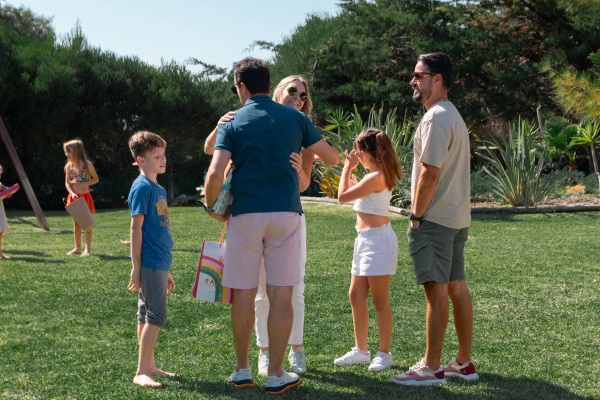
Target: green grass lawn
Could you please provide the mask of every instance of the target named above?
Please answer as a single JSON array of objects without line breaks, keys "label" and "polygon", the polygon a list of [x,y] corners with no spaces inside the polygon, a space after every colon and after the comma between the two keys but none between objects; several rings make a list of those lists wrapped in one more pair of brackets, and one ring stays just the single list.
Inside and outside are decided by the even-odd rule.
[{"label": "green grass lawn", "polygon": [[[309,370],[300,386],[281,396],[292,399],[342,398],[347,400],[368,398],[435,399],[587,399],[600,397],[599,262],[600,213],[475,216],[466,248],[467,278],[473,299],[475,316],[473,359],[481,380],[471,384],[449,377],[447,386],[423,387],[403,387],[390,383],[390,376],[403,372],[425,354],[425,303],[422,287],[416,286],[406,238],[407,219],[395,216],[391,220],[399,239],[399,268],[392,280],[390,297],[395,320],[391,350],[396,364],[391,370],[369,374],[366,366],[336,367],[332,361],[353,347],[351,308],[347,298],[354,237],[355,214],[350,208],[306,204],[308,235],[308,259],[306,269],[306,305],[305,344]],[[131,266],[127,250],[118,241],[128,237],[130,220],[128,210],[97,212],[91,258],[68,257],[65,253],[73,248],[72,221],[65,212],[46,212],[51,231],[40,231],[33,213],[8,212],[10,233],[3,236],[3,251],[13,258],[0,261],[0,398],[39,399],[145,399],[264,398],[264,378],[257,375],[258,347],[251,348],[251,365],[257,385],[254,390],[233,389],[225,384],[235,362],[228,306],[194,300],[191,296],[202,239],[218,240],[222,226],[207,216],[201,208],[170,208],[171,226],[175,243],[172,273],[178,287],[168,300],[169,317],[159,336],[155,354],[158,367],[179,374],[175,379],[159,379],[166,387],[155,391],[131,384],[137,366],[136,319],[137,294],[126,290]],[[444,363],[452,359],[458,346],[451,316],[442,356]],[[377,330],[374,310],[371,306],[370,351],[377,351]]]}]

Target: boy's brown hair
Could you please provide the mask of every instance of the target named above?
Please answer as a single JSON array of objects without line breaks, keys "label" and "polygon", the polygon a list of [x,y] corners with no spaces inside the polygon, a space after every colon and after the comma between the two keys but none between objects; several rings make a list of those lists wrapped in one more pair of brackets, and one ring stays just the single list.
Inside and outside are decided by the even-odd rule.
[{"label": "boy's brown hair", "polygon": [[137,156],[144,157],[147,152],[152,152],[155,148],[159,147],[166,148],[167,144],[165,140],[158,135],[157,134],[145,131],[139,131],[133,135],[130,139],[128,144],[133,156],[137,160]]}]

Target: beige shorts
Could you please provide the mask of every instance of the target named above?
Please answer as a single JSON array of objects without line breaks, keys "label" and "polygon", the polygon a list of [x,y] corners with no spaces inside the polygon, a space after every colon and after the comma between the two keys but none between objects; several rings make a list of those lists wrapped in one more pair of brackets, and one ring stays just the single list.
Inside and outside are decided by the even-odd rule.
[{"label": "beige shorts", "polygon": [[302,282],[302,277],[299,262],[301,246],[301,215],[291,212],[274,212],[270,213],[257,213],[243,214],[230,218],[227,229],[227,236],[222,285],[229,288],[238,289],[250,289],[258,287],[261,260],[264,256],[264,266],[266,274],[266,284],[276,286],[292,286]]}]

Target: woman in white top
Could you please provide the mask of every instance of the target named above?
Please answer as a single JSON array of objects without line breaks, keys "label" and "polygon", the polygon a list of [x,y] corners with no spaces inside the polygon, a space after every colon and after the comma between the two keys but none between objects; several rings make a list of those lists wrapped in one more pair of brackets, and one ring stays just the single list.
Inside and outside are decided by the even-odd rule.
[{"label": "woman in white top", "polygon": [[[335,365],[370,364],[369,371],[380,371],[393,366],[393,359],[389,351],[392,329],[392,314],[389,302],[390,277],[395,274],[398,256],[398,245],[397,238],[388,218],[388,209],[396,179],[401,179],[402,175],[392,143],[388,136],[380,130],[369,128],[362,131],[355,141],[353,151],[349,154],[345,151],[345,162],[340,181],[338,192],[338,200],[344,203],[356,200],[354,208],[357,212],[357,225],[358,236],[355,241],[351,285],[349,293],[354,323],[355,345],[350,352],[334,361]],[[367,349],[367,340],[369,317],[366,303],[370,289],[377,315],[379,338],[379,351],[371,362],[370,353]],[[359,183],[351,173],[360,162],[369,172]]]}]

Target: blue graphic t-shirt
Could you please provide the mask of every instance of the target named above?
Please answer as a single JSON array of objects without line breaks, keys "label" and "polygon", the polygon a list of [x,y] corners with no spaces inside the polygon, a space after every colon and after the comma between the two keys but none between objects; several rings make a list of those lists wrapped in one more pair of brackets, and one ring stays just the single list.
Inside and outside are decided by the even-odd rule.
[{"label": "blue graphic t-shirt", "polygon": [[171,235],[167,205],[167,194],[164,188],[148,179],[144,175],[140,175],[133,183],[128,197],[128,203],[132,217],[141,214],[145,215],[144,221],[142,227],[142,232],[143,238],[141,255],[142,261],[142,265],[147,268],[169,271],[172,260],[171,250],[174,244]]}]

